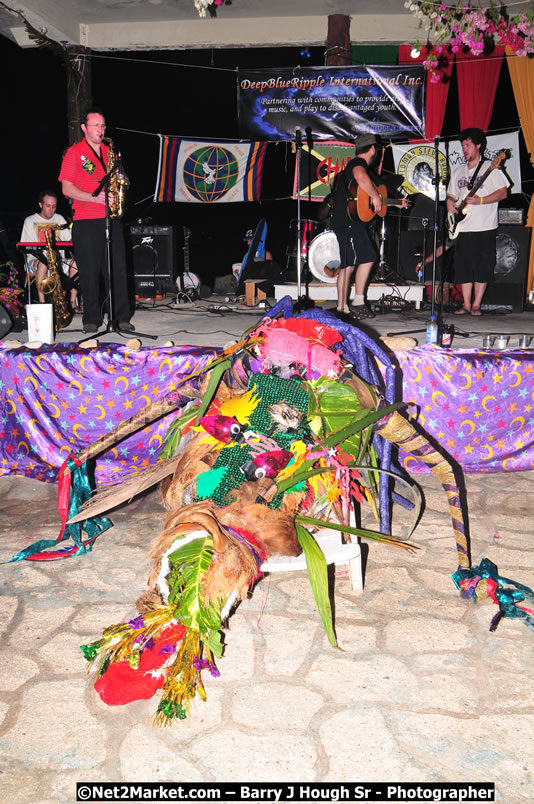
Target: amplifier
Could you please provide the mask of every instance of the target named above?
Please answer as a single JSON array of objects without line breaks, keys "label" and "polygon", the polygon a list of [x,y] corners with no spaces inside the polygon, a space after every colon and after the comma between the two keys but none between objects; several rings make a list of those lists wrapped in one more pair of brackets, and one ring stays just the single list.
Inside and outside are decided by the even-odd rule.
[{"label": "amplifier", "polygon": [[134,276],[135,294],[136,300],[149,299],[156,299],[160,300],[165,298],[167,290],[165,279],[136,275]]},{"label": "amplifier", "polygon": [[130,225],[130,234],[137,236],[155,236],[153,235],[171,237],[174,232],[174,226],[152,225]]},{"label": "amplifier", "polygon": [[524,225],[524,209],[518,208],[499,208],[498,213],[498,221],[499,225]]},{"label": "amplifier", "polygon": [[[136,295],[141,295],[138,289],[141,281],[146,292],[152,287],[152,295],[158,295],[175,292],[175,283],[177,271],[174,237],[174,226],[144,225],[130,225],[130,242],[136,291]],[[143,294],[148,296],[147,292]]]}]

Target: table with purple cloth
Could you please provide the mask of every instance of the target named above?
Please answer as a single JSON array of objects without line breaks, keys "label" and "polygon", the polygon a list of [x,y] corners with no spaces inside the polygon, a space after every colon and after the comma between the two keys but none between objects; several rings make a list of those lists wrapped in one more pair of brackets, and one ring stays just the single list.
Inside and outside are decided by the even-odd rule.
[{"label": "table with purple cloth", "polygon": [[[220,349],[188,346],[141,348],[136,350],[120,344],[102,344],[90,349],[81,348],[76,344],[59,344],[33,349],[23,346],[14,349],[0,348],[0,475],[21,475],[48,482],[56,482],[59,469],[70,452],[77,453],[153,402],[179,386],[181,381],[219,355]],[[96,459],[95,478],[97,485],[113,483],[156,462],[167,429],[178,413],[173,412],[127,437]]]},{"label": "table with purple cloth", "polygon": [[[506,350],[443,349],[431,344],[395,354],[402,373],[402,399],[411,404],[411,412],[428,435],[459,463],[465,472],[478,473],[531,470],[534,466],[534,352],[528,349]],[[415,458],[401,453],[400,461],[406,470],[412,473],[429,471],[427,467]]]},{"label": "table with purple cloth", "polygon": [[[69,452],[78,452],[174,388],[184,379],[221,353],[219,349],[187,346],[141,348],[134,350],[122,344],[102,344],[86,350],[75,344],[57,344],[36,349],[0,347],[0,475],[21,475],[56,483],[59,469]],[[394,355],[402,375],[402,397],[410,405],[409,410],[428,434],[468,472],[520,471],[534,468],[534,355],[528,350],[498,352],[490,350],[448,350],[429,345]],[[156,462],[167,428],[177,413],[172,413],[129,436],[96,458],[95,475],[96,484],[111,484]],[[429,471],[418,459],[400,454],[400,462],[411,473]]]}]

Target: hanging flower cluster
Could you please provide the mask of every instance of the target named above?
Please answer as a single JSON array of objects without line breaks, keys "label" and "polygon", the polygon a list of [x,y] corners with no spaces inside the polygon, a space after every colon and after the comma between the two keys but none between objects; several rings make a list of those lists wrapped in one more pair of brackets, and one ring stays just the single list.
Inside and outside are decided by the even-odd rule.
[{"label": "hanging flower cluster", "polygon": [[18,297],[23,291],[19,288],[17,271],[12,261],[10,261],[0,266],[0,302],[16,317],[20,314],[21,308],[21,303]]},{"label": "hanging flower cluster", "polygon": [[[423,64],[430,73],[431,80],[440,80],[439,68],[446,52],[453,53],[470,51],[474,55],[489,54],[497,44],[509,47],[517,57],[534,53],[534,1],[528,12],[516,15],[509,15],[504,6],[495,6],[472,8],[468,3],[449,6],[443,3],[426,0],[406,0],[405,5],[420,21],[418,26],[426,31],[430,47],[428,55]],[[415,46],[422,50],[421,42]]]},{"label": "hanging flower cluster", "polygon": [[[194,0],[194,4],[199,14],[199,17],[204,18],[209,7],[213,5],[216,6],[222,5],[223,0]],[[210,14],[214,15],[211,8],[210,10]]]}]

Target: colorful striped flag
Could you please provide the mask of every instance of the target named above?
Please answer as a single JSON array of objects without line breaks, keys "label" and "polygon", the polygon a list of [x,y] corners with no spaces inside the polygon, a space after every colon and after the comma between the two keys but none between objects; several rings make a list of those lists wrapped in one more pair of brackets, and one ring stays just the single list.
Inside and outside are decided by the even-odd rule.
[{"label": "colorful striped flag", "polygon": [[154,200],[161,202],[196,202],[201,203],[255,201],[260,199],[262,173],[267,143],[234,141],[216,142],[179,138],[160,134],[160,148],[158,174]]}]

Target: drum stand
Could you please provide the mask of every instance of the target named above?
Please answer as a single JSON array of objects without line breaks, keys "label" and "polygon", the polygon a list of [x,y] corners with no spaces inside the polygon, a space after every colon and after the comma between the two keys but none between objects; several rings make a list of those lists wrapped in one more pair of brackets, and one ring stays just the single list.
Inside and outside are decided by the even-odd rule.
[{"label": "drum stand", "polygon": [[385,217],[382,217],[379,238],[379,257],[376,270],[373,281],[386,283],[390,282],[394,282],[395,278],[400,278],[398,272],[392,269],[385,257],[385,246],[387,237],[386,228],[386,222]]}]

